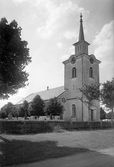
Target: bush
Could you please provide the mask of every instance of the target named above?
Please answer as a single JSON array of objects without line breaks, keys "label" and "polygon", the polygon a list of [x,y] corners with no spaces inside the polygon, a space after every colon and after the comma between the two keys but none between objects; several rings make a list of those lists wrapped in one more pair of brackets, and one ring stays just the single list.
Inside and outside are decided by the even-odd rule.
[{"label": "bush", "polygon": [[1,112],[0,114],[0,118],[4,119],[8,116],[4,113],[6,112]]}]

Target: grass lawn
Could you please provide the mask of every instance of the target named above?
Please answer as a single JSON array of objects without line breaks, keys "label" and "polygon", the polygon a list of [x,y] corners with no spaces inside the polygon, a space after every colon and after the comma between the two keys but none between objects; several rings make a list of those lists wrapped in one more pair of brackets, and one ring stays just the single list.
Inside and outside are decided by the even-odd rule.
[{"label": "grass lawn", "polygon": [[19,140],[9,140],[1,136],[0,135],[0,140],[3,142],[0,142],[0,152],[1,150],[0,159],[0,165],[3,166],[18,164],[33,162],[38,162],[38,161],[47,159],[52,158],[57,158],[66,156],[70,155],[85,152],[90,150],[83,148],[72,148],[64,146],[64,147],[57,146],[57,142],[55,141],[37,141]]},{"label": "grass lawn", "polygon": [[61,133],[45,133],[37,134],[17,135],[1,134],[0,137],[0,167],[3,166],[18,164],[34,162],[36,162],[47,159],[53,158],[57,158],[61,157],[80,153],[85,152],[91,150],[96,150],[94,151],[101,149],[114,147],[114,129],[106,129],[108,130],[104,130],[84,131],[65,131]]}]

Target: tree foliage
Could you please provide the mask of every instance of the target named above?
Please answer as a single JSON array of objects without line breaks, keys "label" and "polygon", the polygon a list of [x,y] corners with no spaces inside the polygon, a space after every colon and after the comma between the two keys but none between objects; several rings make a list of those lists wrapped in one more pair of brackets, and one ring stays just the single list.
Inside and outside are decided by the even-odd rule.
[{"label": "tree foliage", "polygon": [[18,117],[18,112],[14,104],[10,102],[9,102],[1,108],[1,113],[5,113],[5,114],[7,118],[9,114],[12,114],[13,117]]},{"label": "tree foliage", "polygon": [[0,118],[4,119],[8,117],[7,116],[6,113],[2,111],[1,113],[0,111]]},{"label": "tree foliage", "polygon": [[114,101],[114,79],[113,77],[112,81],[108,81],[105,83],[103,85],[101,92],[101,97],[102,103],[106,105],[106,107],[111,109],[112,110],[111,115],[111,121],[113,124],[113,115]]},{"label": "tree foliage", "polygon": [[19,113],[19,117],[25,117],[25,112],[23,106],[19,107],[19,111],[18,109]]},{"label": "tree foliage", "polygon": [[91,106],[93,101],[96,100],[100,100],[100,93],[101,95],[100,91],[99,86],[100,88],[100,84],[93,84],[89,85],[83,84],[85,85],[81,88],[79,88],[80,92],[84,95],[82,97],[78,97],[81,101],[85,103],[89,106]]},{"label": "tree foliage", "polygon": [[44,111],[45,103],[44,102],[39,95],[36,95],[32,102],[31,108],[32,107],[31,115],[38,116],[38,117],[44,115],[45,114]]},{"label": "tree foliage", "polygon": [[54,98],[50,99],[49,104],[46,111],[47,115],[54,115],[52,116],[60,115],[63,111],[64,110],[63,106],[58,100],[55,96]]},{"label": "tree foliage", "polygon": [[[113,117],[114,120],[114,113],[112,114],[112,112],[111,111],[107,113],[107,119],[111,119]],[[113,116],[112,116],[113,115]]]},{"label": "tree foliage", "polygon": [[79,88],[79,89],[82,94],[82,96],[77,98],[83,102],[81,103],[85,103],[87,105],[89,113],[89,122],[90,120],[90,110],[92,105],[93,107],[93,102],[96,100],[100,100],[100,93],[101,95],[100,90],[100,84],[93,84],[89,85],[83,84],[85,85],[81,88]]},{"label": "tree foliage", "polygon": [[2,18],[0,22],[0,99],[4,99],[9,97],[9,95],[15,94],[21,88],[25,87],[28,84],[26,83],[28,80],[28,73],[23,69],[31,62],[31,58],[29,55],[29,50],[27,47],[27,41],[22,40],[21,37],[21,27],[18,27],[18,25],[16,21],[14,19],[9,25],[8,23],[6,19],[7,18]]},{"label": "tree foliage", "polygon": [[27,119],[28,113],[29,103],[25,100],[23,103],[24,116],[26,120],[26,117]]},{"label": "tree foliage", "polygon": [[14,112],[14,107],[13,103],[9,102],[1,108],[1,112],[5,112],[6,116],[7,116],[11,113],[12,115]]},{"label": "tree foliage", "polygon": [[100,108],[100,120],[106,119],[107,116],[105,115],[107,115],[103,108],[101,106]]},{"label": "tree foliage", "polygon": [[112,81],[108,81],[105,83],[103,85],[101,92],[101,97],[102,103],[106,105],[106,107],[111,109],[114,108],[114,79],[113,77]]},{"label": "tree foliage", "polygon": [[19,117],[25,117],[23,118],[27,119],[27,116],[31,115],[29,113],[29,103],[25,100],[22,105],[18,108]]}]

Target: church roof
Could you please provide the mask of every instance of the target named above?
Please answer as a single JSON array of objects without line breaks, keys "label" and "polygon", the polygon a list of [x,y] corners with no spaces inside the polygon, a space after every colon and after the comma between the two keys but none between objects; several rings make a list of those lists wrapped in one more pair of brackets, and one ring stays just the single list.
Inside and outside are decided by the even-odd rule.
[{"label": "church roof", "polygon": [[44,100],[48,100],[52,98],[57,97],[62,94],[65,90],[64,91],[64,86],[59,87],[55,88],[42,91],[35,93],[33,93],[23,99],[17,103],[16,104],[16,105],[21,104],[26,100],[28,103],[32,102],[36,95],[38,95]]}]

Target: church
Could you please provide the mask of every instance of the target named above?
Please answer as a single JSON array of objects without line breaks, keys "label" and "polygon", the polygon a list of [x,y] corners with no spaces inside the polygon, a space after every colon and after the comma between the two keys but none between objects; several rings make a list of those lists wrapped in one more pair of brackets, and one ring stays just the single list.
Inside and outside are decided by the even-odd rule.
[{"label": "church", "polygon": [[88,54],[88,49],[89,43],[85,41],[83,27],[82,13],[80,16],[80,20],[79,37],[78,42],[74,43],[75,54],[70,56],[68,59],[63,62],[64,68],[64,86],[59,87],[51,89],[50,90],[47,86],[47,90],[31,94],[16,104],[17,105],[21,105],[25,99],[27,101],[32,104],[32,101],[36,95],[40,95],[40,97],[45,101],[43,102],[48,103],[51,97],[52,98],[57,97],[58,99],[64,107],[64,111],[62,115],[61,114],[61,119],[65,120],[78,121],[99,121],[100,119],[100,102],[96,100],[94,102],[90,112],[88,111],[88,107],[83,103],[80,101],[78,97],[82,97],[82,93],[79,90],[79,88],[83,87],[84,84],[88,85],[92,83],[94,84],[98,83],[99,85],[99,64],[101,63],[93,54],[91,55]]}]

